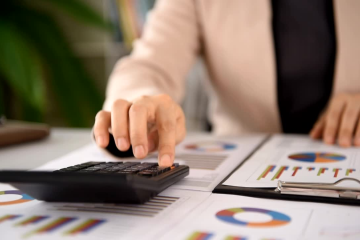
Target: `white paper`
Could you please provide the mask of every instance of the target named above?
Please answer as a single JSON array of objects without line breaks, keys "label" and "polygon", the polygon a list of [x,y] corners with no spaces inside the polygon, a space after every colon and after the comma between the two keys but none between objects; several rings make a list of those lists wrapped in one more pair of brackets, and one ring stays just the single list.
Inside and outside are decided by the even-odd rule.
[{"label": "white paper", "polygon": [[[219,137],[199,135],[186,138],[184,142],[179,145],[176,150],[176,160],[190,166],[190,174],[184,179],[173,185],[172,188],[206,191],[211,191],[253,151],[264,139],[266,135],[247,135],[239,137]],[[204,145],[203,150],[199,149],[188,149],[193,145],[198,145]],[[235,148],[229,149],[224,149],[220,147],[218,150],[215,149],[222,144]],[[215,151],[211,151],[212,148]]]},{"label": "white paper", "polygon": [[[313,203],[307,203],[260,199],[240,196],[217,194],[213,194],[186,218],[178,227],[174,228],[161,238],[162,240],[169,239],[175,240],[186,239],[228,240],[243,239],[249,240],[256,239],[332,239],[338,239],[342,238],[346,235],[347,239],[359,239],[360,235],[360,209],[356,207],[341,206]],[[201,234],[203,234],[203,238],[195,238]],[[229,211],[235,213],[229,215]]]},{"label": "white paper", "polygon": [[[353,147],[349,148],[342,148],[338,146],[327,145],[319,141],[315,141],[306,136],[294,135],[275,135],[236,171],[224,182],[224,185],[248,187],[276,187],[278,180],[293,182],[308,182],[331,183],[343,178],[348,177],[360,179],[360,148]],[[351,182],[341,186],[353,186]],[[314,157],[313,153],[320,153]]]},{"label": "white paper", "polygon": [[[199,134],[197,135],[190,135],[180,144],[176,148],[176,153],[175,162],[190,166],[190,174],[186,178],[175,184],[170,188],[206,191],[211,191],[264,140],[265,135],[247,135],[239,137],[215,137],[211,135]],[[37,169],[40,170],[54,170],[89,161],[119,161],[104,150],[100,149],[94,144],[91,144],[51,162]],[[145,159],[140,160],[132,158],[121,159],[121,161],[157,162],[157,155],[153,154]]]},{"label": "white paper", "polygon": [[[13,240],[22,239],[88,239],[157,239],[162,236],[165,230],[171,228],[183,220],[191,211],[202,203],[211,193],[177,190],[167,190],[159,194],[159,196],[144,204],[106,204],[74,203],[46,203],[41,201],[33,200],[21,203],[12,202],[23,197],[19,194],[6,193],[14,189],[8,185],[0,184],[0,238],[5,240],[9,239]],[[49,229],[49,224],[53,223],[61,219],[66,222],[53,229]],[[95,224],[92,228],[81,230],[81,225],[90,220],[93,220],[89,224]],[[33,217],[38,217],[37,222]],[[6,194],[1,194],[4,190]]]}]

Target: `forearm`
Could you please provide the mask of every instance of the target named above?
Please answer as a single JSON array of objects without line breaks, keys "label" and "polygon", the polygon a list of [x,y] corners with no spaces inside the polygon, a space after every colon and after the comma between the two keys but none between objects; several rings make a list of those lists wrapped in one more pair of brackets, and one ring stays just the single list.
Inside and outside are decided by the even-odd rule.
[{"label": "forearm", "polygon": [[177,1],[177,0],[158,1],[155,8],[151,13],[145,28],[143,36],[135,42],[133,51],[131,55],[119,61],[110,77],[109,83],[107,89],[107,99],[104,105],[104,109],[109,109],[113,101],[120,98],[130,101],[144,95],[151,95],[163,93],[170,95],[176,102],[180,102],[184,91],[184,81],[188,71],[193,63],[198,53],[199,45],[199,35],[197,19],[194,3],[190,0]]}]

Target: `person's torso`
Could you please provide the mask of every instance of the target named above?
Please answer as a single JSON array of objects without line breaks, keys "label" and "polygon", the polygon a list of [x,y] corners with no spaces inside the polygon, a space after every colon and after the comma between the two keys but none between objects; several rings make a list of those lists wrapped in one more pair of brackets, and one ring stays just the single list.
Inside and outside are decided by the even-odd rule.
[{"label": "person's torso", "polygon": [[[196,0],[197,9],[204,57],[207,64],[216,95],[213,99],[213,115],[212,119],[216,132],[220,134],[235,134],[243,132],[263,131],[268,132],[281,132],[280,116],[278,105],[276,61],[272,24],[272,10],[271,1],[235,0],[222,1]],[[348,28],[355,28],[360,21],[354,8],[360,11],[360,2],[349,1],[351,7],[339,1],[335,1],[336,31],[339,36],[337,56],[334,92],[355,91],[360,91],[360,69],[353,64],[349,66],[344,64],[352,59],[360,61],[360,47],[355,43],[357,38],[360,42],[360,30],[356,29],[350,32]],[[354,51],[348,51],[349,47]],[[349,75],[347,71],[353,71]]]}]

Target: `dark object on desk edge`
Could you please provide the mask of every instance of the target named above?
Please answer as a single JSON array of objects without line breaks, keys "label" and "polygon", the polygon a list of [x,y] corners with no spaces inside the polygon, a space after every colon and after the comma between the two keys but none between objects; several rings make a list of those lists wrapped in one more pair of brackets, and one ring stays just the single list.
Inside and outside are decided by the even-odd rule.
[{"label": "dark object on desk edge", "polygon": [[49,126],[45,124],[36,123],[32,123],[16,121],[11,121],[2,121],[0,127],[0,147],[5,146],[22,143],[32,141],[39,140],[49,136],[50,132]]},{"label": "dark object on desk edge", "polygon": [[[10,184],[21,191],[37,199],[52,202],[79,202],[108,203],[142,203],[149,200],[150,198],[164,190],[171,185],[182,179],[189,174],[189,166],[178,165],[155,174],[151,174],[151,169],[135,174],[125,172],[124,168],[116,173],[103,171],[106,168],[100,169],[96,169],[97,172],[91,172],[81,171],[87,168],[96,168],[96,164],[112,164],[110,163],[101,163],[89,162],[85,168],[79,168],[76,170],[71,169],[82,164],[80,164],[53,172],[29,171],[0,171],[0,182],[6,183]],[[124,163],[116,162],[112,165],[120,165]],[[134,165],[128,164],[130,168],[134,169]],[[136,163],[139,166],[143,164]]]},{"label": "dark object on desk edge", "polygon": [[253,150],[245,160],[238,166],[225,178],[217,185],[213,191],[213,193],[226,194],[240,195],[244,196],[262,198],[297,201],[308,202],[333,203],[331,204],[357,205],[360,206],[360,200],[355,199],[341,198],[336,198],[315,196],[303,195],[282,194],[274,190],[277,188],[253,188],[239,187],[223,185],[224,182],[238,169],[256,153],[272,136],[267,137],[257,148]]},{"label": "dark object on desk edge", "polygon": [[[120,151],[117,147],[115,142],[114,139],[113,135],[110,132],[109,135],[109,143],[107,147],[106,146],[106,150],[114,156],[120,158],[134,157],[132,147],[130,144],[130,148],[126,151]],[[94,134],[93,137],[95,140]]]}]

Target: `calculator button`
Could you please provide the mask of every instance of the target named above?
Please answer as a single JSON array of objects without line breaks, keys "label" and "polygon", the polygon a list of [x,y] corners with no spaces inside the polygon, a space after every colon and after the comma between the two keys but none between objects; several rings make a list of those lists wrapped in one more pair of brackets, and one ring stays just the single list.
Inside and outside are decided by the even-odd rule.
[{"label": "calculator button", "polygon": [[146,176],[156,176],[164,172],[165,170],[166,172],[166,168],[157,166],[153,166],[155,167],[152,167],[146,170],[139,172],[139,175]]},{"label": "calculator button", "polygon": [[[79,164],[79,166],[80,166],[89,167],[87,166],[92,166],[104,163],[105,162],[85,162],[87,163]],[[77,166],[76,164],[75,166]]]},{"label": "calculator button", "polygon": [[53,171],[56,172],[73,172],[78,170],[78,168],[68,167],[69,168],[64,168],[59,170]]},{"label": "calculator button", "polygon": [[159,174],[162,173],[166,172],[172,169],[171,168],[171,167],[158,167]]},{"label": "calculator button", "polygon": [[124,162],[124,166],[127,166],[128,167],[141,164],[140,162]]},{"label": "calculator button", "polygon": [[103,163],[93,166],[92,166],[82,169],[79,171],[77,172],[97,172],[97,171],[112,167],[113,166],[117,164],[114,162],[110,162],[108,163]]},{"label": "calculator button", "polygon": [[137,174],[145,177],[152,177],[157,175],[157,172],[149,170],[145,170],[140,172]]},{"label": "calculator button", "polygon": [[151,167],[156,166],[158,166],[158,163],[150,162],[144,162],[146,163],[142,163],[142,165],[146,165]]},{"label": "calculator button", "polygon": [[125,169],[117,172],[118,173],[133,174],[134,174],[140,171],[136,170],[137,169]]},{"label": "calculator button", "polygon": [[[97,172],[98,173],[115,173],[132,168],[137,167],[135,166],[140,165],[140,162],[124,162],[126,163],[118,164],[114,165],[110,167]],[[136,168],[132,170],[134,171],[124,171],[127,173],[131,173],[135,171],[133,170],[137,170]]]},{"label": "calculator button", "polygon": [[54,171],[57,172],[72,172],[76,171],[89,167],[101,164],[103,162],[88,162],[86,163],[80,164],[72,166],[58,170]]}]

